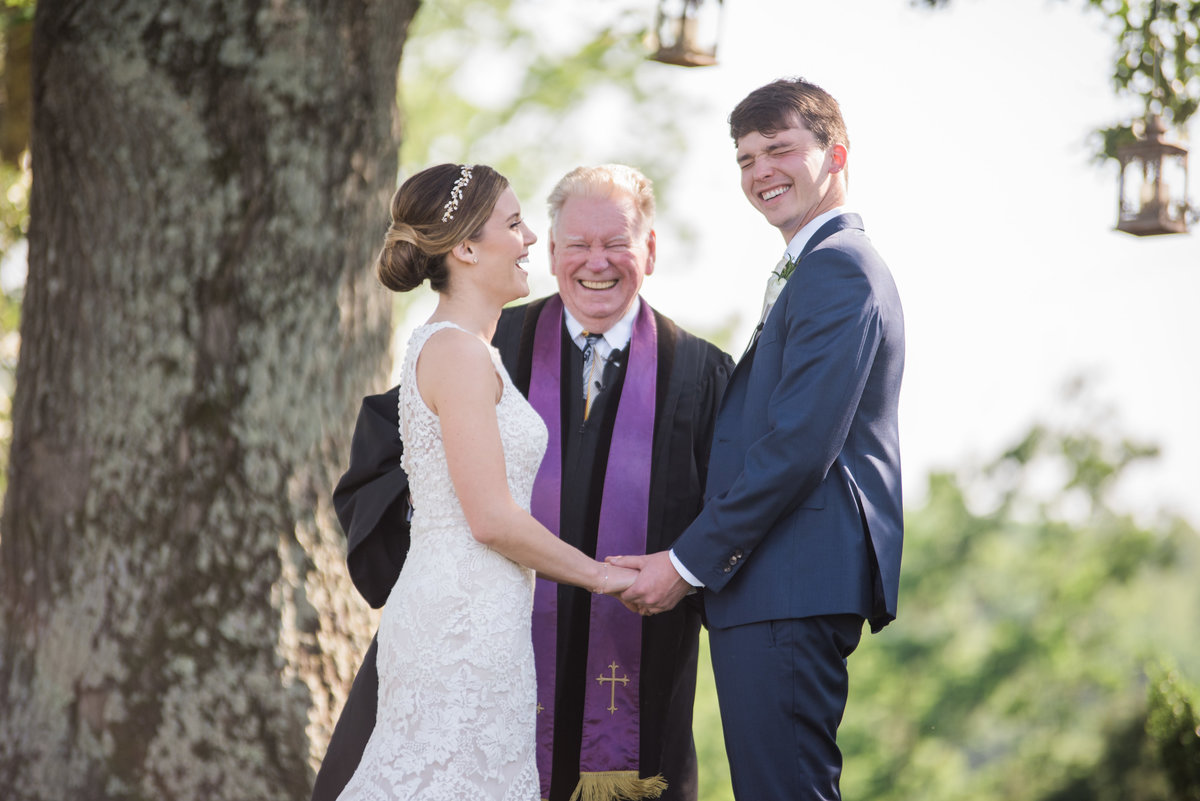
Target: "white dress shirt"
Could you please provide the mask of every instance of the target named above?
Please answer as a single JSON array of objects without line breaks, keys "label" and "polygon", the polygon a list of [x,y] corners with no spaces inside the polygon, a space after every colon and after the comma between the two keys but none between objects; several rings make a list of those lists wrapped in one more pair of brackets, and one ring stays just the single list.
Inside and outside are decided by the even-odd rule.
[{"label": "white dress shirt", "polygon": [[[622,349],[631,339],[633,324],[640,307],[641,299],[636,297],[628,312],[605,332],[589,331],[587,333],[601,334],[602,338],[594,346],[602,359],[606,360],[612,351]],[[572,339],[582,350],[584,339],[584,326],[571,313],[564,305],[564,315],[566,327]]]}]

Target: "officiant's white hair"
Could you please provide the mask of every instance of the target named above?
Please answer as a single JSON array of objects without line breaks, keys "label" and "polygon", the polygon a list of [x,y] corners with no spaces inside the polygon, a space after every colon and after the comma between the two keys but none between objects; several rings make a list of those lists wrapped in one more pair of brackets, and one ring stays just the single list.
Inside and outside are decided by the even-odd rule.
[{"label": "officiant's white hair", "polygon": [[623,193],[631,199],[640,217],[641,224],[639,233],[646,234],[653,228],[655,213],[655,201],[652,182],[636,168],[621,164],[606,164],[592,167],[583,166],[573,169],[558,182],[548,197],[548,209],[552,234],[556,232],[559,214],[568,199],[575,196],[592,197],[613,197]]}]

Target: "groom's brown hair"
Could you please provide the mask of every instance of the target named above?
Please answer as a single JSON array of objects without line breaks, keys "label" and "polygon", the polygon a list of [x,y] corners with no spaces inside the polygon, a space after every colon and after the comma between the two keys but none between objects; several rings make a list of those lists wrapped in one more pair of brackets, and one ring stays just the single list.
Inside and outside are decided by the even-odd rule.
[{"label": "groom's brown hair", "polygon": [[819,145],[825,150],[835,143],[849,148],[848,136],[838,103],[831,95],[818,86],[801,78],[783,78],[756,89],[740,102],[729,115],[730,133],[735,143],[746,134],[754,132],[769,136],[800,123],[813,133]]}]

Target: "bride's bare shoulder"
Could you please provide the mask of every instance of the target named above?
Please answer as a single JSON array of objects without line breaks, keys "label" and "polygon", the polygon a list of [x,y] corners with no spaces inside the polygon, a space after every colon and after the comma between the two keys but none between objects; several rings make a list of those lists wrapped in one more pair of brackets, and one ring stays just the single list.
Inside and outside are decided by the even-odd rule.
[{"label": "bride's bare shoulder", "polygon": [[478,394],[482,397],[490,397],[493,393],[495,368],[488,346],[478,337],[460,328],[446,326],[430,335],[419,354],[416,367],[418,386],[420,391],[433,408],[440,400],[444,403],[447,398],[462,399]]}]

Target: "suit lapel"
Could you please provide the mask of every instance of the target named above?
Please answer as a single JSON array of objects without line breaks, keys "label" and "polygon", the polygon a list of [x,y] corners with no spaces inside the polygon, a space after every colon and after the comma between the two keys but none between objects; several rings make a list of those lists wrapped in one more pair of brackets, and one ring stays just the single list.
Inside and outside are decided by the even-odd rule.
[{"label": "suit lapel", "polygon": [[[859,214],[847,213],[833,218],[820,227],[810,238],[802,250],[797,260],[797,272],[793,272],[793,278],[798,273],[800,262],[820,244],[834,234],[847,229],[863,230],[863,223]],[[737,381],[745,380],[741,376],[751,368],[761,331],[756,330],[742,356],[737,362],[731,375],[725,397],[732,396],[730,390]],[[787,292],[792,280],[791,278],[784,287],[777,304],[782,300],[783,293]],[[725,409],[725,399],[722,398],[721,409]]]}]

